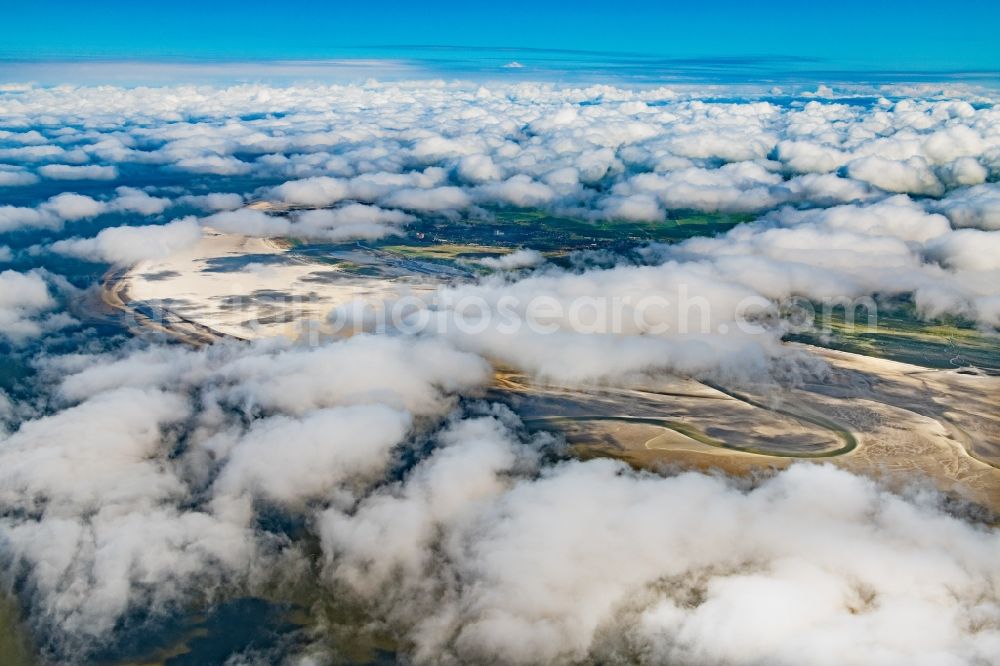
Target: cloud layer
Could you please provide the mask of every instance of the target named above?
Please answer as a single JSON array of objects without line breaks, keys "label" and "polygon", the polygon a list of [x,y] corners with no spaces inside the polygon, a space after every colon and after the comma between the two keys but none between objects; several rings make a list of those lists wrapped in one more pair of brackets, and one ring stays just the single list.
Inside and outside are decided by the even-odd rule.
[{"label": "cloud layer", "polygon": [[[749,490],[720,479],[692,473],[669,478],[638,475],[611,461],[570,463],[547,470],[542,476],[496,487],[496,473],[516,457],[516,444],[501,454],[465,451],[495,473],[484,479],[468,472],[433,483],[462,465],[461,452],[444,449],[428,459],[398,491],[369,497],[352,517],[329,511],[324,520],[324,546],[332,556],[330,575],[369,595],[392,599],[392,610],[410,623],[418,657],[437,663],[573,663],[593,658],[661,663],[850,663],[855,662],[972,663],[990,659],[998,645],[996,594],[1000,583],[993,557],[1000,543],[996,533],[973,530],[925,501],[890,495],[870,482],[829,467],[796,466]],[[394,574],[366,565],[388,557],[400,563]],[[491,440],[480,435],[473,446],[488,447]],[[437,559],[419,559],[426,552],[441,552]],[[416,515],[433,522],[433,527],[414,520]]]},{"label": "cloud layer", "polygon": [[[752,480],[694,473],[647,474],[608,460],[571,461],[553,436],[530,432],[507,407],[483,400],[497,364],[568,383],[613,382],[624,374],[669,372],[717,380],[762,382],[790,367],[809,372],[813,365],[783,344],[782,301],[912,295],[920,316],[958,315],[988,330],[1000,328],[1000,113],[993,104],[925,91],[883,90],[871,100],[777,99],[712,99],[718,92],[544,85],[480,86],[434,82],[372,84],[356,86],[85,88],[18,87],[0,92],[0,191],[17,203],[0,206],[0,261],[69,257],[122,266],[190,249],[208,227],[226,233],[336,241],[399,235],[420,216],[460,218],[488,226],[497,207],[534,208],[591,221],[663,223],[690,213],[747,213],[755,218],[723,234],[640,248],[630,256],[573,256],[558,267],[530,247],[480,262],[487,276],[440,286],[419,314],[438,324],[414,335],[399,329],[307,346],[284,340],[221,342],[197,349],[136,339],[124,343],[87,329],[58,349],[30,346],[76,322],[64,305],[72,290],[53,268],[0,271],[0,344],[26,357],[31,379],[0,393],[0,566],[5,586],[20,595],[47,660],[84,660],[140,615],[158,618],[191,606],[303,584],[334,600],[348,599],[415,663],[577,663],[583,661],[699,664],[986,663],[1000,652],[1000,536],[920,484],[904,495],[833,467],[802,464]],[[469,298],[485,304],[497,323],[546,301],[545,331],[447,325],[483,316],[460,307]],[[629,316],[616,324],[602,305],[618,302]],[[747,303],[754,304],[754,332],[739,327]],[[157,175],[138,188],[132,173]]]},{"label": "cloud layer", "polygon": [[405,651],[419,663],[558,663],[625,655],[640,661],[690,663],[839,663],[864,660],[964,663],[988,660],[1000,643],[1000,580],[995,562],[1000,534],[947,514],[938,495],[926,490],[902,496],[832,466],[800,465],[753,484],[696,473],[663,476],[634,472],[616,461],[546,462],[558,449],[547,435],[530,436],[507,407],[455,400],[487,384],[490,373],[483,360],[442,343],[364,336],[311,349],[276,344],[218,345],[201,351],[167,347],[43,360],[44,373],[53,379],[51,413],[24,421],[0,445],[0,497],[6,509],[0,523],[7,570],[23,572],[36,626],[57,630],[47,647],[53,655],[98,645],[130,611],[165,612],[192,598],[209,600],[308,577],[308,554],[262,519],[276,512],[311,524],[322,546],[322,583],[333,596],[348,593],[395,631]]}]

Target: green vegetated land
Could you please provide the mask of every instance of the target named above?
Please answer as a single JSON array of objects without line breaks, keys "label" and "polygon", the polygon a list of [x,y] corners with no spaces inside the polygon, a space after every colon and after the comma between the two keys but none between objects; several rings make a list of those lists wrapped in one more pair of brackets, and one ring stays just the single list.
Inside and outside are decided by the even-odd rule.
[{"label": "green vegetated land", "polygon": [[11,666],[28,666],[34,663],[31,647],[25,631],[20,623],[16,602],[11,598],[0,594],[0,663]]},{"label": "green vegetated land", "polygon": [[879,305],[876,319],[872,321],[864,314],[858,312],[852,321],[843,308],[835,308],[817,321],[815,330],[788,335],[788,339],[850,352],[934,368],[960,368],[972,366],[990,374],[1000,373],[1000,335],[978,329],[972,322],[959,318],[949,317],[931,321],[922,321],[910,299],[896,299]]},{"label": "green vegetated land", "polygon": [[[412,257],[425,252],[427,258],[440,258],[441,253],[454,252],[453,256],[468,258],[487,255],[491,247],[499,250],[526,247],[551,255],[559,255],[574,251],[591,249],[630,250],[645,242],[675,242],[696,236],[709,236],[729,230],[736,225],[753,219],[752,215],[691,213],[679,213],[665,221],[653,222],[591,220],[554,216],[541,210],[509,209],[490,210],[491,219],[465,219],[425,218],[411,224],[405,243],[397,239],[387,239],[384,245],[398,247],[406,245]],[[444,246],[449,249],[432,249],[436,246]]]},{"label": "green vegetated land", "polygon": [[698,236],[713,236],[752,219],[750,215],[690,213],[679,214],[660,222],[600,221],[554,216],[546,212],[532,209],[495,209],[485,218],[453,218],[437,215],[424,216],[409,224],[402,235],[391,235],[381,239],[332,243],[313,242],[309,243],[288,239],[287,245],[293,253],[306,256],[312,261],[327,263],[346,273],[361,277],[398,277],[404,274],[434,273],[468,277],[489,270],[475,264],[476,260],[500,256],[522,248],[539,251],[556,265],[568,262],[566,256],[573,252],[589,250],[603,250],[624,255],[649,242],[671,243]]}]

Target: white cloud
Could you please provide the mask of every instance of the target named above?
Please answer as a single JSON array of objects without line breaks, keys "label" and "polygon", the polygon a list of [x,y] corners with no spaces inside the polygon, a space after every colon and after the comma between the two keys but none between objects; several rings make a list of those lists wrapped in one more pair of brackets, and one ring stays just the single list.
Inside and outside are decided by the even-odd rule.
[{"label": "white cloud", "polygon": [[833,171],[844,165],[850,159],[848,155],[833,147],[806,141],[786,141],[777,143],[777,158],[799,173],[825,173]]},{"label": "white cloud", "polygon": [[655,197],[649,194],[636,194],[623,196],[610,197],[603,202],[603,210],[608,218],[638,221],[662,221],[666,215]]},{"label": "white cloud", "polygon": [[927,246],[927,252],[929,256],[948,268],[981,271],[1000,271],[1000,231],[986,231],[975,229],[964,229],[933,239]]},{"label": "white cloud", "polygon": [[777,475],[751,492],[741,492],[719,479],[693,474],[667,479],[634,475],[615,462],[572,463],[550,471],[538,482],[523,482],[455,522],[446,543],[440,579],[446,591],[434,605],[417,596],[410,609],[403,594],[398,598],[414,625],[412,636],[425,660],[442,651],[459,661],[501,661],[511,663],[577,661],[625,650],[652,662],[703,663],[765,662],[782,664],[855,662],[879,653],[889,661],[987,660],[1000,637],[992,626],[968,620],[996,611],[996,596],[981,591],[996,585],[992,554],[998,546],[997,535],[980,532],[927,507],[889,495],[871,483],[830,468],[803,466]]},{"label": "white cloud", "polygon": [[615,187],[612,192],[621,196],[640,194],[656,197],[662,206],[668,209],[695,209],[707,211],[737,212],[766,210],[784,202],[789,197],[781,188],[783,181],[780,175],[771,172],[762,166],[749,162],[728,164],[718,169],[689,168],[662,174],[647,173],[637,175]]},{"label": "white cloud", "polygon": [[0,340],[5,338],[15,343],[39,336],[45,332],[60,329],[74,322],[68,314],[55,312],[58,302],[53,296],[43,273],[37,271],[19,272],[11,270],[0,271]]},{"label": "white cloud", "polygon": [[101,261],[119,265],[130,265],[144,260],[161,259],[180,251],[193,247],[202,237],[201,227],[195,218],[189,217],[161,225],[135,226],[125,226],[102,229],[95,237],[86,239],[74,238],[57,241],[51,245],[52,251],[60,254],[78,257],[92,261]]},{"label": "white cloud", "polygon": [[207,155],[203,156],[181,158],[172,165],[181,170],[193,173],[223,175],[240,175],[249,173],[252,169],[250,165],[233,157],[226,157],[215,155]]},{"label": "white cloud", "polygon": [[[660,219],[648,203],[623,204],[631,195],[656,195],[667,208],[689,207],[706,210],[757,211],[808,199],[810,193],[791,183],[805,174],[831,175],[843,168],[852,177],[886,191],[938,196],[951,188],[987,181],[1000,150],[995,108],[975,108],[960,100],[906,99],[869,108],[819,101],[788,108],[765,102],[705,103],[697,91],[629,90],[605,86],[578,88],[527,83],[473,87],[400,83],[383,85],[282,88],[253,85],[217,89],[173,88],[151,89],[78,88],[73,91],[37,88],[19,92],[14,123],[29,128],[37,117],[75,127],[95,115],[117,114],[113,130],[100,125],[65,133],[16,132],[32,145],[13,142],[0,156],[12,165],[0,171],[11,182],[28,181],[24,166],[41,162],[41,173],[87,173],[135,162],[219,175],[248,175],[297,179],[273,189],[275,197],[294,205],[325,206],[348,200],[416,210],[459,210],[475,203],[584,208],[598,215],[631,219]],[[835,194],[843,203],[868,194],[858,189]],[[436,206],[418,191],[452,187],[435,192]],[[249,113],[260,116],[250,122],[237,119]]]},{"label": "white cloud", "polygon": [[45,178],[57,180],[115,180],[118,176],[117,167],[92,165],[80,166],[54,164],[40,167],[36,171]]},{"label": "white cloud", "polygon": [[499,270],[513,270],[538,266],[545,261],[544,257],[539,251],[528,249],[520,249],[513,252],[496,257],[489,257],[478,260],[478,263],[488,268]]},{"label": "white cloud", "polygon": [[287,182],[274,189],[274,195],[281,201],[292,204],[314,206],[326,206],[337,202],[348,197],[348,186],[340,180],[327,177],[315,177],[296,181]]},{"label": "white cloud", "polygon": [[[543,207],[551,203],[556,197],[555,191],[546,184],[537,182],[524,175],[516,175],[504,181],[481,186],[477,191],[487,202],[499,202],[525,208],[536,207]],[[462,207],[456,204],[455,208]]]},{"label": "white cloud", "polygon": [[56,160],[63,160],[67,158],[67,151],[58,146],[48,145],[40,145],[36,146],[30,146],[0,149],[0,159],[12,162],[35,163]]},{"label": "white cloud", "polygon": [[[368,479],[377,480],[388,463],[391,450],[403,440],[411,427],[411,416],[408,412],[379,405],[359,405],[316,410],[301,418],[277,416],[257,421],[240,441],[228,451],[228,460],[222,473],[214,484],[215,493],[222,495],[254,494],[278,502],[295,504],[306,500],[328,498],[342,483]],[[275,446],[275,442],[286,442],[283,446]]]},{"label": "white cloud", "polygon": [[985,182],[989,174],[987,169],[980,164],[977,160],[971,157],[961,157],[939,168],[938,175],[949,187],[955,187],[975,185]]},{"label": "white cloud", "polygon": [[145,215],[154,215],[164,211],[170,204],[169,199],[153,197],[138,189],[129,187],[117,187],[113,198],[103,201],[88,196],[70,192],[65,192],[51,197],[34,208],[7,206],[0,206],[0,232],[12,231],[35,228],[55,230],[63,229],[63,223],[92,218],[110,212],[133,212]]},{"label": "white cloud", "polygon": [[63,193],[52,197],[40,207],[42,211],[51,213],[62,220],[71,221],[93,217],[102,214],[106,209],[106,205],[88,196],[71,193]]},{"label": "white cloud", "polygon": [[237,193],[211,193],[203,195],[187,195],[180,198],[179,203],[192,206],[207,211],[212,211],[231,210],[242,207],[244,200],[242,195]]},{"label": "white cloud", "polygon": [[413,211],[435,211],[458,210],[468,207],[471,203],[471,197],[460,188],[448,186],[425,189],[406,189],[397,191],[383,198],[383,202],[387,205]]},{"label": "white cloud", "polygon": [[240,209],[216,213],[203,219],[203,224],[211,228],[227,233],[264,237],[279,236],[287,234],[290,228],[290,221],[284,217],[269,215],[262,211],[250,208],[242,208]]},{"label": "white cloud", "polygon": [[489,155],[479,154],[464,156],[459,162],[457,172],[460,178],[465,181],[471,183],[482,183],[492,181],[497,181],[502,179],[502,173]]},{"label": "white cloud", "polygon": [[914,156],[905,160],[894,160],[877,157],[865,157],[851,162],[847,167],[847,171],[851,178],[864,181],[889,192],[895,192],[938,196],[944,193],[944,187],[924,158]]},{"label": "white cloud", "polygon": [[47,143],[46,137],[36,130],[31,130],[24,132],[13,132],[4,130],[0,130],[0,141],[8,143],[13,143],[23,145],[41,145]]},{"label": "white cloud", "polygon": [[38,177],[32,173],[22,168],[6,165],[0,165],[0,187],[6,187],[25,186],[32,185],[38,182]]},{"label": "white cloud", "polygon": [[171,205],[170,199],[154,197],[139,189],[124,186],[116,188],[116,197],[110,204],[110,209],[123,212],[133,212],[148,216],[156,215],[162,212]]},{"label": "white cloud", "polygon": [[60,228],[61,220],[57,217],[32,208],[9,206],[0,206],[0,234],[25,228]]},{"label": "white cloud", "polygon": [[324,239],[336,241],[355,238],[375,239],[399,232],[399,226],[415,220],[412,216],[396,211],[360,204],[350,204],[332,209],[309,210],[298,214],[286,233],[292,236],[301,238]]},{"label": "white cloud", "polygon": [[941,201],[936,207],[951,220],[956,227],[971,227],[992,230],[1000,230],[1000,188],[995,184],[985,184],[969,188],[957,190]]},{"label": "white cloud", "polygon": [[[782,664],[863,662],[876,652],[893,661],[977,660],[989,655],[1000,638],[992,624],[968,620],[995,612],[998,600],[993,590],[997,573],[992,560],[1000,535],[972,527],[941,512],[928,498],[904,499],[869,481],[830,467],[803,465],[778,473],[749,491],[720,477],[689,473],[667,478],[633,472],[623,464],[606,460],[564,463],[533,477],[534,460],[498,421],[467,420],[440,434],[442,444],[401,482],[365,498],[353,511],[328,510],[320,520],[328,576],[384,609],[395,622],[408,627],[417,662],[559,663],[598,660],[626,653],[643,662],[735,663],[747,660]],[[528,473],[510,480],[512,469]]]}]

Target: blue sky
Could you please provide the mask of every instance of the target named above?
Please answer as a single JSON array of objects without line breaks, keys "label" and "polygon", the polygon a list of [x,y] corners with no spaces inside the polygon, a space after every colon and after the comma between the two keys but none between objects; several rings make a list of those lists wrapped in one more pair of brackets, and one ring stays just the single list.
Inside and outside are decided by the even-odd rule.
[{"label": "blue sky", "polygon": [[[75,1],[35,0],[28,2],[3,1],[4,36],[0,40],[0,58],[37,59],[92,57],[158,59],[245,59],[396,58],[425,60],[445,66],[466,62],[530,61],[524,64],[597,62],[605,53],[624,63],[670,58],[677,65],[755,62],[776,69],[822,71],[911,71],[1000,70],[1000,49],[996,33],[1000,23],[1000,3],[975,0],[945,3],[911,0],[903,11],[874,0],[831,3],[723,1],[703,3],[515,0],[499,3],[449,2],[314,2],[306,0],[267,2],[248,0],[145,2],[114,0]],[[777,59],[744,60],[760,56],[781,56]]]}]

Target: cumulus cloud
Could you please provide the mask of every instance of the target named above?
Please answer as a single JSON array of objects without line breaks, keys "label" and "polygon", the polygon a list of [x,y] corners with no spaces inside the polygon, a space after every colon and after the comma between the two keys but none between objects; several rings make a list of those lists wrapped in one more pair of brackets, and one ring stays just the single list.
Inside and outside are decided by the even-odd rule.
[{"label": "cumulus cloud", "polygon": [[478,260],[478,263],[488,268],[499,270],[513,270],[537,266],[545,261],[544,257],[539,251],[528,249],[520,249],[513,252],[497,257],[489,257]]},{"label": "cumulus cloud", "polygon": [[265,237],[285,235],[288,231],[291,224],[288,219],[280,216],[270,215],[260,210],[249,208],[242,208],[237,210],[225,211],[213,214],[203,219],[203,223],[209,227],[227,233]]},{"label": "cumulus cloud", "polygon": [[953,187],[975,185],[983,183],[989,175],[988,170],[972,157],[961,157],[943,166],[938,169],[938,175],[948,186]]},{"label": "cumulus cloud", "polygon": [[254,208],[244,208],[216,213],[203,219],[206,226],[229,233],[266,237],[285,236],[309,239],[319,239],[336,241],[355,238],[375,239],[399,232],[399,226],[414,220],[412,216],[396,210],[388,210],[375,206],[353,203],[335,208],[311,210],[295,213],[291,218],[270,214]]},{"label": "cumulus cloud", "polygon": [[511,430],[513,415],[494,407],[494,413],[454,421],[436,435],[436,449],[414,469],[406,480],[377,490],[365,498],[350,512],[333,507],[321,514],[319,529],[327,562],[327,575],[370,597],[381,595],[392,580],[402,574],[404,586],[392,595],[398,602],[413,593],[414,583],[429,572],[434,562],[434,546],[443,531],[481,508],[481,503],[493,499],[505,490],[504,475],[530,472],[536,468],[540,452],[547,445],[543,437],[529,443],[521,441]]},{"label": "cumulus cloud", "polygon": [[[277,502],[293,503],[329,497],[343,482],[375,477],[386,467],[393,447],[403,440],[411,425],[411,416],[408,412],[381,405],[359,405],[318,410],[300,418],[276,416],[258,421],[235,446],[228,450],[228,462],[214,485],[217,493],[224,495],[238,495],[249,492]],[[287,442],[285,446],[275,447],[277,441]],[[273,472],[276,468],[282,468],[280,475]]]},{"label": "cumulus cloud", "polygon": [[62,328],[74,322],[68,314],[53,311],[58,307],[58,302],[52,294],[44,274],[38,271],[19,272],[11,270],[0,271],[0,339],[6,339],[15,343],[38,336],[45,332]]},{"label": "cumulus cloud", "polygon": [[783,181],[781,176],[751,161],[726,165],[718,169],[688,168],[662,174],[650,173],[640,174],[614,187],[614,194],[625,197],[632,195],[643,195],[656,198],[663,207],[669,209],[695,209],[714,212],[744,212],[765,210],[784,202],[786,198],[781,188]]},{"label": "cumulus cloud", "polygon": [[32,185],[38,182],[38,177],[32,173],[23,168],[9,165],[0,165],[0,186],[8,187],[25,186]]},{"label": "cumulus cloud", "polygon": [[[184,418],[189,412],[185,400],[180,396],[155,390],[128,388],[106,393],[54,415],[27,422],[5,442],[4,489],[5,504],[32,507],[42,503],[55,512],[71,510],[96,510],[111,503],[136,501],[147,496],[155,499],[178,491],[176,481],[161,473],[158,465],[150,459],[163,444],[160,438],[160,427]],[[93,426],[106,421],[99,438],[72,441],[65,434],[84,424]],[[118,476],[123,462],[132,468],[128,482]],[[118,414],[124,404],[132,407]]]},{"label": "cumulus cloud", "polygon": [[936,205],[937,209],[948,217],[956,227],[971,227],[990,230],[1000,230],[1000,188],[995,184],[985,184],[973,187],[957,190],[942,200]]},{"label": "cumulus cloud", "polygon": [[[530,373],[565,382],[615,378],[634,373],[666,370],[705,379],[765,377],[788,352],[778,343],[786,328],[777,315],[779,304],[800,298],[818,302],[886,295],[913,295],[922,315],[931,318],[948,314],[974,319],[986,327],[997,327],[996,286],[1000,268],[994,259],[997,232],[952,229],[946,216],[929,212],[907,196],[897,196],[874,203],[802,210],[782,208],[759,222],[741,225],[717,237],[698,237],[673,245],[653,245],[642,250],[649,266],[615,265],[583,271],[552,269],[510,279],[488,279],[475,284],[448,285],[424,297],[422,304],[400,322],[403,331],[424,325],[447,336],[458,346]],[[521,264],[522,256],[513,255],[486,262],[495,269]],[[332,312],[331,319],[340,322],[360,310],[343,305]],[[760,317],[774,318],[770,325],[749,324]],[[391,297],[384,306],[390,310],[398,306]]]},{"label": "cumulus cloud", "polygon": [[89,196],[72,193],[62,193],[51,198],[40,207],[43,213],[50,212],[62,220],[71,221],[97,216],[105,211],[105,205]]},{"label": "cumulus cloud", "polygon": [[458,164],[458,174],[461,179],[471,183],[481,183],[501,180],[503,174],[489,155],[477,154],[463,157]]},{"label": "cumulus cloud", "polygon": [[274,194],[279,200],[289,203],[312,206],[326,206],[337,202],[347,197],[349,192],[347,185],[340,180],[328,177],[316,177],[295,181],[291,181],[274,188]]},{"label": "cumulus cloud", "polygon": [[32,208],[5,205],[0,207],[0,232],[4,233],[25,228],[58,228],[61,224],[61,220],[53,215],[47,215],[43,212]]},{"label": "cumulus cloud", "polygon": [[159,214],[171,205],[170,199],[159,197],[154,197],[143,191],[135,188],[123,186],[116,188],[116,196],[110,203],[110,209],[122,212],[133,212],[148,216]]},{"label": "cumulus cloud", "polygon": [[[727,278],[757,290],[764,298],[780,300],[794,295],[814,299],[866,296],[873,294],[914,294],[918,302],[935,302],[923,312],[931,317],[947,314],[977,318],[983,325],[996,326],[998,322],[991,304],[996,294],[987,275],[968,272],[996,270],[989,251],[995,241],[995,232],[979,232],[979,236],[953,230],[944,215],[929,213],[908,197],[894,197],[869,206],[851,205],[801,211],[789,209],[779,210],[760,223],[738,227],[717,238],[694,238],[672,247],[664,246],[653,249],[666,257],[707,262]],[[977,258],[968,243],[975,237],[983,249]]]},{"label": "cumulus cloud", "polygon": [[249,173],[253,169],[250,165],[234,157],[226,157],[215,155],[204,155],[206,156],[187,157],[177,160],[173,165],[178,169],[189,172],[201,174],[228,175],[241,175]]},{"label": "cumulus cloud", "polygon": [[468,207],[472,201],[470,195],[459,188],[451,186],[444,186],[427,189],[406,189],[397,191],[385,197],[384,201],[387,205],[408,210],[425,212],[432,211],[458,210]]},{"label": "cumulus cloud", "polygon": [[202,237],[201,227],[195,218],[189,217],[161,225],[133,226],[125,226],[102,229],[95,237],[86,239],[74,238],[57,241],[50,246],[52,251],[64,255],[73,256],[92,261],[101,261],[119,265],[130,265],[144,260],[161,259],[180,251],[193,247]]},{"label": "cumulus cloud", "polygon": [[975,229],[963,229],[936,238],[927,244],[927,252],[929,256],[948,268],[981,271],[1000,271],[1000,233]]},{"label": "cumulus cloud", "polygon": [[360,204],[351,204],[337,208],[306,211],[297,215],[287,233],[298,238],[325,239],[334,241],[354,238],[369,239],[381,238],[387,235],[399,233],[399,226],[416,219],[411,216],[398,211]]},{"label": "cumulus cloud", "polygon": [[[581,382],[619,378],[632,374],[665,370],[702,377],[767,375],[771,358],[782,353],[779,348],[780,329],[740,328],[738,319],[746,304],[755,304],[749,311],[771,308],[766,298],[738,278],[700,266],[671,262],[654,266],[621,266],[578,273],[556,270],[526,275],[512,281],[502,274],[478,283],[447,286],[424,297],[422,307],[406,311],[398,325],[403,330],[426,328],[446,337],[460,348],[494,359],[503,365],[560,382]],[[331,312],[330,319],[364,328],[364,322],[350,320],[359,310],[344,305]],[[384,306],[391,311],[398,307],[391,298]]]},{"label": "cumulus cloud", "polygon": [[37,172],[45,178],[56,180],[115,180],[118,176],[117,167],[92,165],[80,166],[54,164],[39,167]]},{"label": "cumulus cloud", "polygon": [[283,570],[293,577],[302,554],[285,539],[256,527],[255,514],[262,501],[306,513],[311,503],[343,502],[385,476],[397,449],[416,428],[425,428],[454,407],[456,393],[468,393],[490,380],[489,368],[480,358],[454,350],[441,342],[361,337],[316,348],[297,348],[285,343],[222,345],[199,351],[167,345],[104,355],[43,358],[43,370],[55,379],[53,413],[22,421],[13,432],[0,436],[0,496],[7,510],[0,519],[6,573],[23,572],[36,623],[57,630],[53,655],[90,649],[133,609],[162,613],[193,597],[211,600],[229,586],[247,587],[275,580],[269,571]]},{"label": "cumulus cloud", "polygon": [[23,145],[41,145],[47,143],[46,137],[36,130],[31,130],[23,132],[0,130],[0,141],[8,143]]},{"label": "cumulus cloud", "polygon": [[181,396],[152,389],[124,389],[109,391],[54,415],[27,422],[5,441],[2,449],[4,504],[24,511],[23,518],[5,516],[0,525],[10,549],[8,557],[31,568],[30,588],[38,600],[39,612],[49,616],[68,638],[105,635],[129,606],[148,594],[147,604],[160,609],[196,579],[207,585],[221,568],[236,573],[246,566],[252,544],[238,526],[228,525],[198,511],[180,512],[173,504],[185,495],[184,486],[162,461],[167,442],[160,429],[187,416],[189,407]]},{"label": "cumulus cloud", "polygon": [[917,156],[902,160],[892,160],[873,156],[858,159],[848,165],[847,172],[853,178],[867,182],[889,192],[898,192],[938,196],[944,193],[944,186],[930,168],[926,160]]},{"label": "cumulus cloud", "polygon": [[665,212],[655,196],[648,194],[637,194],[627,195],[610,197],[603,202],[602,207],[606,216],[612,219],[639,221],[663,221]]},{"label": "cumulus cloud", "polygon": [[849,154],[845,153],[837,148],[816,143],[806,140],[783,140],[776,145],[776,157],[792,169],[800,173],[828,173],[836,170],[845,164],[849,158]]},{"label": "cumulus cloud", "polygon": [[207,211],[214,211],[229,210],[240,208],[243,204],[244,200],[242,195],[237,193],[211,193],[203,195],[187,195],[180,198],[178,202],[185,205],[189,205]]},{"label": "cumulus cloud", "polygon": [[85,153],[68,151],[59,146],[51,145],[36,145],[11,148],[0,148],[0,160],[14,162],[33,163],[57,161],[73,161],[84,162],[88,159]]},{"label": "cumulus cloud", "polygon": [[530,177],[523,175],[516,175],[505,181],[493,184],[482,186],[478,191],[481,195],[485,195],[487,201],[504,203],[524,208],[541,207],[551,203],[556,197],[555,191],[546,184],[533,181]]},{"label": "cumulus cloud", "polygon": [[[723,479],[692,473],[666,478],[637,474],[610,460],[570,463],[547,470],[540,478],[499,483],[514,454],[510,444],[501,456],[479,455],[480,478],[470,471],[442,478],[449,467],[461,469],[460,452],[426,460],[399,491],[366,499],[355,515],[328,514],[323,527],[330,576],[367,595],[390,599],[392,616],[408,624],[418,662],[563,663],[628,655],[642,662],[701,663],[842,663],[880,659],[924,663],[988,660],[1000,639],[993,619],[997,610],[996,532],[977,529],[943,513],[929,498],[912,499],[890,494],[871,482],[829,467],[798,465],[747,491]],[[396,561],[395,578],[363,564],[381,556]]]},{"label": "cumulus cloud", "polygon": [[16,412],[15,405],[4,391],[0,390],[0,437],[7,435],[9,422],[13,420]]},{"label": "cumulus cloud", "polygon": [[153,197],[143,191],[129,187],[120,187],[115,190],[116,196],[107,200],[99,200],[89,196],[70,192],[65,192],[51,197],[35,207],[0,206],[0,232],[16,231],[23,229],[42,229],[57,230],[62,229],[64,223],[91,218],[111,212],[133,212],[145,215],[152,215],[160,213],[170,205],[170,200],[163,198]]}]

